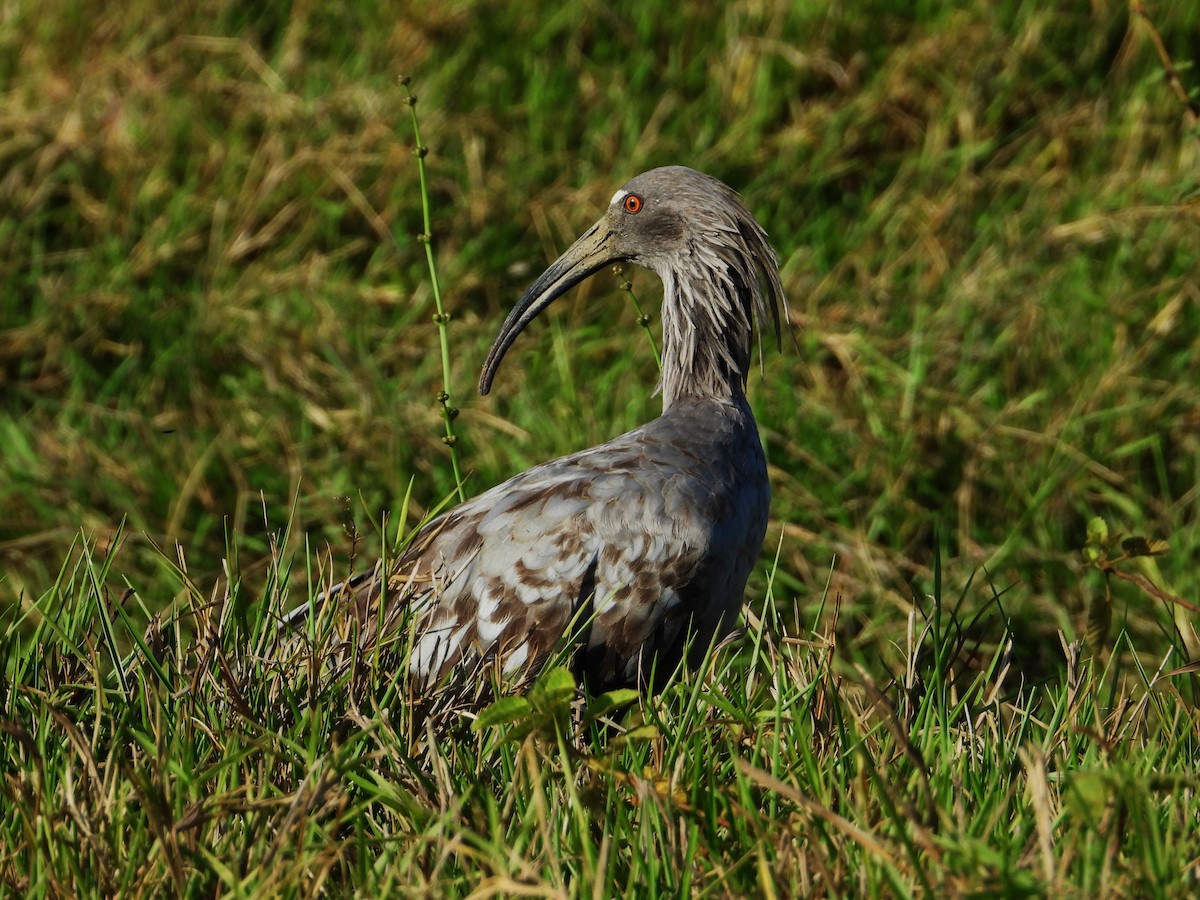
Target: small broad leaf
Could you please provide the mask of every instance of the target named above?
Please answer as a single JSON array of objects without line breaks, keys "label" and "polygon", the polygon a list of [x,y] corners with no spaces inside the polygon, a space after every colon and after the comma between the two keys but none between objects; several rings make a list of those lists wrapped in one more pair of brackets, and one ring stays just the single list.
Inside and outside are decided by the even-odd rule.
[{"label": "small broad leaf", "polygon": [[534,717],[530,717],[521,720],[512,725],[503,735],[501,739],[501,743],[519,743],[525,739],[530,733],[534,731],[537,724]]},{"label": "small broad leaf", "polygon": [[568,668],[560,666],[548,670],[540,676],[528,693],[529,700],[540,709],[546,709],[569,703],[574,699],[576,691],[575,679]]},{"label": "small broad leaf", "polygon": [[496,701],[481,711],[471,726],[473,731],[478,732],[500,725],[516,721],[529,716],[532,711],[532,705],[525,697],[515,696],[507,696]]},{"label": "small broad leaf", "polygon": [[614,749],[623,745],[643,741],[652,740],[660,736],[660,732],[657,726],[652,724],[646,724],[632,729],[613,740],[611,745]]},{"label": "small broad leaf", "polygon": [[1087,546],[1092,547],[1102,547],[1107,543],[1109,535],[1107,523],[1102,517],[1094,517],[1088,522],[1087,529]]},{"label": "small broad leaf", "polygon": [[591,721],[609,714],[614,710],[634,703],[639,699],[640,695],[638,691],[630,688],[624,688],[609,691],[595,698],[588,705],[584,715],[585,721]]},{"label": "small broad leaf", "polygon": [[1066,808],[1081,821],[1093,823],[1098,822],[1110,800],[1116,799],[1121,783],[1120,777],[1110,772],[1094,770],[1071,772],[1066,780],[1066,789],[1064,796]]}]

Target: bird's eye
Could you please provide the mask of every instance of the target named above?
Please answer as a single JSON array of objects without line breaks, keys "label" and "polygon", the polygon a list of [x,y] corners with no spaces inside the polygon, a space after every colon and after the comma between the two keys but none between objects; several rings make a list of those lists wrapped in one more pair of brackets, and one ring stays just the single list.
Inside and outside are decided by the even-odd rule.
[{"label": "bird's eye", "polygon": [[643,201],[641,197],[635,194],[628,194],[624,200],[623,205],[624,210],[631,214],[637,214],[643,207]]}]

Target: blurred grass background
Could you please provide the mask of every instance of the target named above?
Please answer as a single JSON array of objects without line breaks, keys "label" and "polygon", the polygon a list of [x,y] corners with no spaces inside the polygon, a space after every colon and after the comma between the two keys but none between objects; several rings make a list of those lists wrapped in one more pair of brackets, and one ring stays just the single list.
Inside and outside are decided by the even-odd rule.
[{"label": "blurred grass background", "polygon": [[[1057,629],[1080,634],[1086,604],[1104,582],[1079,564],[1088,519],[1103,515],[1114,530],[1169,539],[1162,586],[1188,599],[1200,595],[1200,204],[1200,142],[1185,106],[1168,86],[1146,24],[1122,2],[801,3],[748,0],[665,9],[638,3],[506,4],[491,2],[74,2],[7,4],[0,19],[0,606],[16,612],[49,591],[80,533],[104,546],[124,520],[128,535],[113,568],[153,610],[174,605],[181,587],[167,565],[177,543],[196,584],[214,583],[232,544],[243,579],[261,577],[271,539],[291,518],[295,535],[347,558],[346,509],[368,536],[360,556],[379,551],[379,534],[364,523],[398,507],[412,482],[413,516],[438,503],[454,489],[436,401],[442,378],[421,230],[417,169],[399,74],[413,77],[433,184],[433,241],[448,306],[459,445],[473,494],[539,461],[602,441],[657,414],[654,359],[615,277],[599,274],[523,335],[487,400],[472,389],[487,345],[509,306],[632,174],[673,162],[705,170],[739,189],[780,250],[798,346],[769,352],[750,390],[772,467],[773,515],[762,567],[780,550],[776,592],[811,613],[828,582],[843,598],[840,645],[852,655],[889,657],[897,625],[928,587],[939,540],[950,585],[995,584],[1030,668],[1062,664]],[[1187,86],[1195,86],[1200,7],[1162,3],[1148,9]],[[1151,652],[1172,644],[1170,615],[1138,589],[1116,585],[1119,621]],[[634,287],[656,312],[657,280],[638,272]]]}]

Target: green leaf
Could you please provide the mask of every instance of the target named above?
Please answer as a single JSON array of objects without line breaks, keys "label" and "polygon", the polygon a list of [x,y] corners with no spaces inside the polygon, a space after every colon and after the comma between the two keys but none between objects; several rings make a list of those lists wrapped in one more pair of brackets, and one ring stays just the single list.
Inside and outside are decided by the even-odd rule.
[{"label": "green leaf", "polygon": [[533,717],[530,717],[514,724],[509,730],[505,732],[502,739],[502,743],[519,743],[525,739],[535,728],[535,721]]},{"label": "green leaf", "polygon": [[524,697],[516,696],[507,696],[496,701],[480,712],[471,727],[476,732],[519,720],[530,715],[533,708],[529,700]]},{"label": "green leaf", "polygon": [[574,699],[576,691],[576,682],[570,670],[565,667],[559,666],[548,670],[539,678],[530,690],[528,696],[530,701],[539,709],[547,709],[569,703]]},{"label": "green leaf", "polygon": [[1069,773],[1066,785],[1067,789],[1064,793],[1065,805],[1079,821],[1094,823],[1098,821],[1110,800],[1117,796],[1121,783],[1120,775],[1108,771],[1094,770]]},{"label": "green leaf", "polygon": [[653,724],[644,724],[629,731],[613,740],[611,745],[614,749],[621,746],[642,741],[652,740],[660,736],[660,732],[657,726]]},{"label": "green leaf", "polygon": [[592,721],[608,714],[614,710],[635,703],[641,695],[636,689],[627,688],[609,691],[595,698],[588,704],[584,716],[585,721]]},{"label": "green leaf", "polygon": [[1101,517],[1094,517],[1088,522],[1087,529],[1087,545],[1090,547],[1102,547],[1107,543],[1109,536],[1108,527],[1106,521]]}]

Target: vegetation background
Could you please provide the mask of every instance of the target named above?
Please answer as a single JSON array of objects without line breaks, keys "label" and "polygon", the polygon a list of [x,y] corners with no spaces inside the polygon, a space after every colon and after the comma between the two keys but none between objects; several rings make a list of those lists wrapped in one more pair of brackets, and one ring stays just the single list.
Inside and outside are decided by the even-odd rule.
[{"label": "vegetation background", "polygon": [[[942,880],[962,890],[1192,891],[1197,878],[1196,717],[1194,610],[1159,597],[1200,598],[1200,139],[1195,118],[1200,6],[1093,2],[840,3],[739,0],[723,4],[419,2],[15,2],[0,10],[0,607],[6,624],[4,885],[51,894],[67,885],[197,893],[417,885],[426,891],[673,892],[921,891]],[[771,465],[773,522],[747,601],[788,621],[788,642],[771,628],[769,670],[819,733],[827,703],[846,703],[846,720],[828,746],[805,732],[831,782],[798,789],[778,739],[746,773],[741,730],[719,751],[651,737],[595,776],[603,824],[579,820],[576,771],[539,743],[467,738],[440,776],[420,776],[440,814],[378,826],[379,784],[334,779],[348,799],[297,838],[283,826],[342,711],[335,706],[263,797],[236,778],[225,788],[252,806],[234,811],[197,758],[148,753],[105,770],[99,747],[127,727],[163,742],[153,711],[188,720],[173,693],[144,700],[138,722],[110,723],[114,667],[89,639],[100,607],[122,596],[128,635],[107,638],[128,653],[148,623],[229,591],[282,602],[280,559],[295,601],[326,563],[348,571],[395,539],[379,522],[419,518],[455,490],[437,397],[443,386],[412,129],[399,74],[411,75],[428,167],[434,253],[445,296],[457,448],[473,494],[537,462],[602,441],[657,414],[655,360],[618,278],[601,274],[560,302],[521,338],[488,399],[472,390],[486,347],[508,307],[631,175],[658,164],[685,163],[733,184],[770,233],[781,256],[796,340],[768,353],[749,389]],[[997,757],[971,811],[929,813],[943,829],[923,845],[924,820],[864,773],[898,766],[951,806],[972,793],[956,762],[917,764],[909,750],[960,758],[963,736],[950,725],[976,689],[917,690],[929,654],[935,679],[1012,673],[992,712]],[[74,734],[93,760],[95,817],[123,797],[160,798],[159,825],[136,816],[105,844],[68,812]],[[771,795],[761,830],[729,824],[734,806],[706,820],[673,792],[692,754],[724,773],[748,809],[751,789]],[[523,771],[568,822],[550,840],[472,776],[483,753],[512,786]],[[640,710],[664,735],[767,715],[754,703],[722,710],[720,682],[698,681],[705,703]],[[1089,521],[1101,516],[1114,536],[1092,558],[1115,559],[1118,533],[1168,541],[1168,554],[1119,564],[1140,584],[1084,566]],[[1109,765],[1084,793],[1096,828],[1072,828],[1057,771]],[[49,676],[50,644],[85,667],[65,681],[93,686],[86,704]],[[500,801],[481,825],[430,785]],[[638,271],[633,286],[652,315],[660,285]],[[729,663],[750,698],[757,674],[743,656]],[[1079,668],[1090,608],[1096,669]],[[659,861],[646,870],[619,850],[632,842]],[[1131,816],[1149,817],[1161,842],[1126,828]],[[227,746],[204,764],[241,772]],[[291,834],[265,863],[251,847]]]}]

